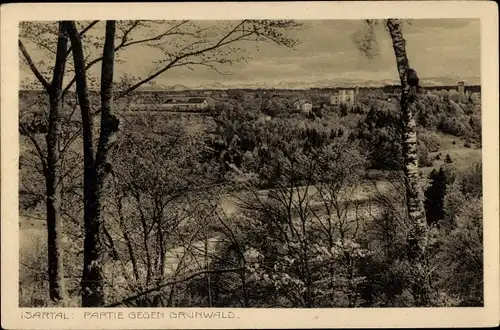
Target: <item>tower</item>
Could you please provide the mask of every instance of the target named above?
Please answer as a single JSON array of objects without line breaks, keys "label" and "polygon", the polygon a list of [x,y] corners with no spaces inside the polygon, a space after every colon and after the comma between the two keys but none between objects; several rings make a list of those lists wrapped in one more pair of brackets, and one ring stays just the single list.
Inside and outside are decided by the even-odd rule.
[{"label": "tower", "polygon": [[458,84],[458,92],[459,102],[462,103],[464,102],[465,98],[465,83],[463,81],[459,81]]},{"label": "tower", "polygon": [[352,89],[348,91],[348,98],[347,102],[351,104],[354,103],[355,95],[355,90],[352,90]]}]

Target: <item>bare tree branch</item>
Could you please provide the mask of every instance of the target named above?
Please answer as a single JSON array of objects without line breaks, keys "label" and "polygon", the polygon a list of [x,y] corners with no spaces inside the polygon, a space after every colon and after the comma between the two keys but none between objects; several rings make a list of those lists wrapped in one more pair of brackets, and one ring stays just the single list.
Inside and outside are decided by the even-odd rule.
[{"label": "bare tree branch", "polygon": [[[127,40],[128,34],[138,25],[132,25],[132,27],[127,30],[122,38],[122,41],[118,49],[124,47],[130,46],[136,44],[144,43],[152,41],[158,41],[165,37],[165,36],[174,35],[193,35],[192,33],[182,32],[172,32],[172,31],[190,21],[186,20],[174,26],[165,32],[157,35],[153,37],[143,39],[132,41],[128,43],[126,42]],[[138,23],[138,21],[135,22]]]},{"label": "bare tree branch", "polygon": [[106,307],[116,307],[133,301],[145,295],[155,292],[159,291],[163,288],[172,285],[180,283],[185,282],[194,278],[202,275],[213,274],[220,274],[234,272],[238,272],[244,270],[244,268],[240,267],[239,268],[235,268],[216,270],[209,270],[199,271],[186,276],[182,278],[164,283],[155,287],[142,292],[136,295],[129,297],[118,302],[112,303],[105,306]]},{"label": "bare tree branch", "polygon": [[[204,48],[179,55],[173,59],[161,69],[130,87],[116,96],[115,100],[120,99],[144,84],[149,82],[176,65],[180,60],[205,53],[239,41],[245,40],[246,37],[253,35],[263,37],[276,43],[279,43],[279,38],[269,35],[265,35],[256,29],[250,30],[249,31],[243,30],[241,35],[230,39],[231,36],[235,34],[235,32],[240,31],[237,29],[247,21],[243,20],[226,34],[215,44]],[[198,42],[196,42],[183,48],[186,49]]]},{"label": "bare tree branch", "polygon": [[[124,30],[123,35],[120,43],[114,50],[115,53],[122,49],[133,45],[140,44],[152,41],[160,40],[165,37],[169,35],[176,34],[182,34],[180,33],[172,33],[171,31],[176,28],[187,22],[188,21],[184,21],[184,23],[177,25],[167,31],[166,32],[151,38],[142,39],[133,41],[127,43],[130,33],[139,25],[140,21],[135,21],[128,29]],[[90,61],[86,66],[85,70],[87,71],[96,64],[102,61],[103,57],[101,56]],[[67,93],[74,84],[76,80],[76,77],[73,77],[72,79],[65,88],[63,94]]]},{"label": "bare tree branch", "polygon": [[[99,20],[96,20],[92,22],[79,33],[81,38],[88,30],[89,30],[99,22]],[[71,45],[66,53],[66,57],[67,57],[71,54],[72,50],[72,46]]]},{"label": "bare tree branch", "polygon": [[18,45],[30,68],[36,77],[43,86],[46,91],[50,93],[50,85],[46,79],[44,78],[37,68],[28,52],[25,47],[22,41],[19,38],[18,43]]},{"label": "bare tree branch", "polygon": [[43,172],[44,176],[47,175],[48,171],[46,159],[46,155],[44,154],[40,145],[36,140],[33,135],[28,132],[24,125],[20,123],[19,128],[22,133],[22,134],[27,136],[34,146],[36,150],[42,164]]},{"label": "bare tree branch", "polygon": [[215,49],[221,46],[234,41],[231,41],[223,44],[219,41],[217,44],[210,47],[204,48],[204,49],[188,53],[181,55],[174,59],[168,64],[164,67],[148,77],[140,81],[119,94],[117,95],[116,99],[120,99],[144,84],[154,79],[166,71],[172,68],[178,62],[183,59],[191,56],[195,56]]},{"label": "bare tree branch", "polygon": [[204,66],[209,68],[221,75],[232,75],[232,73],[228,72],[223,72],[219,70],[214,64],[216,64],[231,63],[231,61],[222,59],[220,60],[210,60],[195,62],[194,61],[178,63],[175,65],[171,66],[171,68],[184,66],[188,66],[189,67],[190,65],[197,66]]}]

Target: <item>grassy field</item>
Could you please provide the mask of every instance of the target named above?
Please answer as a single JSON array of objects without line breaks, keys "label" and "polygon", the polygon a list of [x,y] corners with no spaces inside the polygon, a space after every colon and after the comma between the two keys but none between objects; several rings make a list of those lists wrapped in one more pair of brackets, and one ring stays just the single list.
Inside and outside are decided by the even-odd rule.
[{"label": "grassy field", "polygon": [[[429,157],[433,162],[433,167],[426,167],[421,169],[423,177],[427,177],[433,169],[439,169],[445,162],[446,156],[449,154],[454,166],[461,171],[473,164],[481,162],[482,158],[482,149],[461,139],[457,137],[443,134],[439,134],[442,144],[439,151],[429,153]],[[435,159],[438,154],[440,159]]]}]

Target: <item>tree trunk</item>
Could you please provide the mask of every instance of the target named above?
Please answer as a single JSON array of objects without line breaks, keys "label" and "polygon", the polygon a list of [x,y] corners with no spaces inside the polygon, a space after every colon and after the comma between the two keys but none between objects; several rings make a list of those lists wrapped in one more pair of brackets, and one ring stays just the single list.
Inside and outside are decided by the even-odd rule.
[{"label": "tree trunk", "polygon": [[411,73],[408,59],[406,53],[405,43],[399,23],[397,21],[389,19],[386,23],[391,37],[402,88],[401,103],[400,101],[403,133],[402,140],[406,194],[408,215],[412,226],[408,239],[408,255],[412,270],[412,291],[415,301],[415,306],[428,306],[430,303],[430,289],[425,268],[425,251],[427,244],[427,226],[423,201],[423,194],[422,189],[419,183],[420,176],[418,167],[417,146],[418,142],[416,128],[416,111],[414,106],[414,102],[417,95],[418,79],[416,81],[416,76],[409,79],[408,74]]},{"label": "tree trunk", "polygon": [[72,43],[77,91],[82,114],[84,149],[84,225],[85,229],[84,250],[84,266],[82,280],[82,307],[99,307],[105,304],[103,272],[102,268],[104,247],[101,235],[103,221],[102,212],[103,189],[105,180],[110,171],[107,159],[109,151],[112,146],[112,139],[118,128],[118,120],[111,114],[113,90],[115,21],[107,21],[102,63],[101,82],[101,124],[99,141],[95,158],[93,152],[92,127],[92,120],[90,112],[90,105],[86,80],[85,64],[81,40],[74,22],[66,22]]},{"label": "tree trunk", "polygon": [[63,254],[62,243],[63,236],[60,206],[61,202],[61,187],[60,183],[61,177],[61,164],[59,146],[61,131],[62,84],[65,69],[68,38],[60,22],[55,64],[52,81],[49,87],[49,96],[50,104],[48,126],[48,132],[46,136],[47,150],[46,196],[47,235],[48,261],[49,291],[50,299],[56,302],[65,298],[66,294],[64,279]]},{"label": "tree trunk", "polygon": [[51,96],[50,101],[49,127],[47,137],[46,135],[48,152],[47,159],[47,163],[48,171],[46,179],[46,202],[48,263],[49,291],[50,299],[56,302],[64,298],[64,273],[62,243],[62,222],[60,209],[61,199],[61,193],[59,181],[60,177],[60,160],[58,146],[59,136],[61,128],[58,111],[59,102]]},{"label": "tree trunk", "polygon": [[64,22],[64,23],[70,37],[71,41],[75,73],[76,89],[82,118],[83,134],[84,172],[84,194],[83,198],[84,206],[84,257],[83,274],[81,282],[82,292],[82,307],[101,306],[104,304],[103,290],[103,279],[101,269],[101,264],[96,257],[102,249],[102,242],[100,239],[100,229],[99,225],[92,221],[95,211],[91,202],[94,198],[92,189],[94,178],[93,125],[90,109],[90,103],[86,78],[85,65],[82,43],[74,21]]}]

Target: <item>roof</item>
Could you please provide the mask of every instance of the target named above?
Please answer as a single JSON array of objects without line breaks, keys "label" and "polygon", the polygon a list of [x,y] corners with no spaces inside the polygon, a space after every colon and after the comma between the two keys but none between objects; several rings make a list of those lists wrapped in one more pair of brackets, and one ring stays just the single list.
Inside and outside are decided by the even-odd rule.
[{"label": "roof", "polygon": [[199,104],[203,103],[206,99],[206,98],[170,98],[165,100],[164,104]]},{"label": "roof", "polygon": [[192,98],[188,99],[186,103],[202,103],[207,99],[203,98]]},{"label": "roof", "polygon": [[299,99],[295,101],[294,104],[298,102],[299,102],[299,106],[300,104],[301,106],[305,104],[312,104],[312,102],[306,99]]}]

